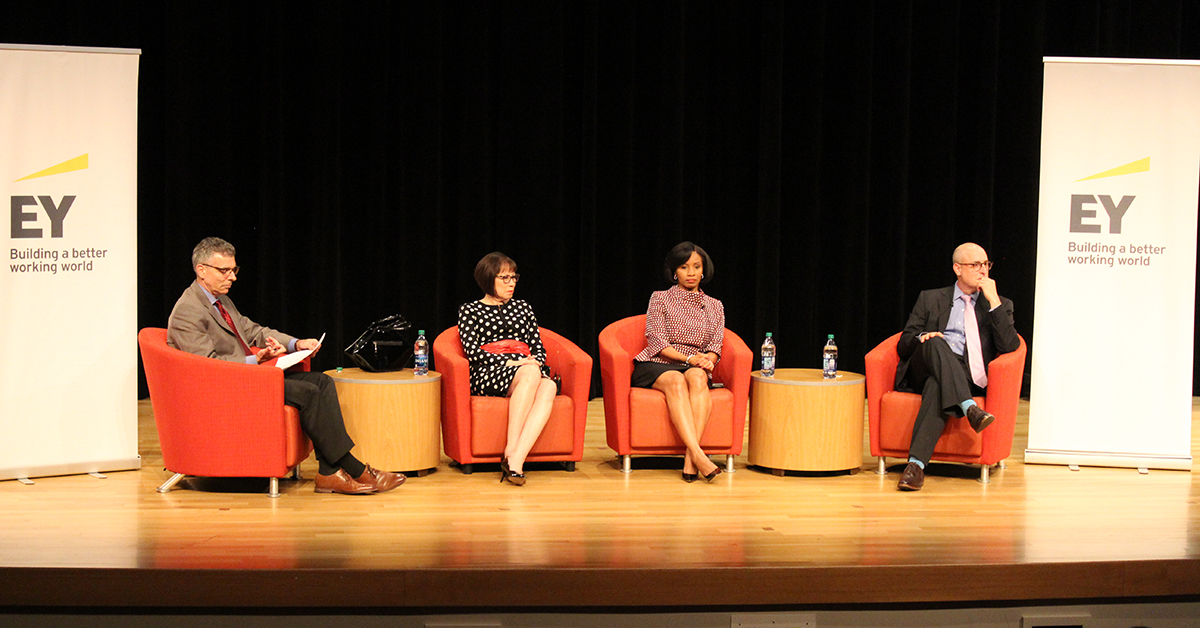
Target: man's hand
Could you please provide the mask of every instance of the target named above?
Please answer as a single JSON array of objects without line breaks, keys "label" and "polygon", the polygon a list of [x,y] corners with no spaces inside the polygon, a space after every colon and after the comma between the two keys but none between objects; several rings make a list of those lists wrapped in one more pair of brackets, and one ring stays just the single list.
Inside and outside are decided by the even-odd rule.
[{"label": "man's hand", "polygon": [[979,288],[984,297],[988,300],[989,305],[989,309],[994,309],[1001,305],[1002,301],[998,294],[995,280],[990,277],[987,277],[981,280]]},{"label": "man's hand", "polygon": [[308,339],[297,340],[296,347],[299,350],[305,350],[312,349],[312,355],[316,355],[321,346],[317,339]]},{"label": "man's hand", "polygon": [[924,343],[927,340],[934,337],[944,337],[943,333],[939,331],[934,331],[932,332],[925,332],[919,335],[918,339],[920,343]]},{"label": "man's hand", "polygon": [[287,349],[275,339],[272,337],[266,337],[266,347],[256,354],[257,363],[261,364],[276,358],[286,353]]}]

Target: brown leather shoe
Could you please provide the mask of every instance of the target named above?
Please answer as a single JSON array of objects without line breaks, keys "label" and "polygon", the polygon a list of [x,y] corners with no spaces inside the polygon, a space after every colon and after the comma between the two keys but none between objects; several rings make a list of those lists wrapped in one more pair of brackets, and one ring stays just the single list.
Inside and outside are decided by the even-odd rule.
[{"label": "brown leather shoe", "polygon": [[334,475],[327,475],[317,474],[315,482],[315,492],[320,493],[365,494],[369,494],[377,492],[375,486],[358,482],[353,479],[340,468]]},{"label": "brown leather shoe", "polygon": [[967,409],[966,416],[972,428],[978,433],[990,425],[995,420],[995,416],[985,410],[977,405],[973,405]]},{"label": "brown leather shoe", "polygon": [[400,473],[387,472],[378,470],[367,464],[366,469],[362,475],[356,478],[356,482],[374,487],[377,492],[382,493],[393,489],[403,484],[406,480],[406,476]]},{"label": "brown leather shoe", "polygon": [[898,489],[904,491],[919,491],[923,487],[924,479],[924,473],[922,468],[915,462],[910,462],[905,469],[901,478],[898,484]]}]

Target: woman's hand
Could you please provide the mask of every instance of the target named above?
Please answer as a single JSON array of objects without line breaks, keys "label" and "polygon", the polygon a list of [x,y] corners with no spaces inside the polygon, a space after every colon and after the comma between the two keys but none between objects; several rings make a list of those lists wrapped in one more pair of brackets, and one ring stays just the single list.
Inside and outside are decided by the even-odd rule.
[{"label": "woman's hand", "polygon": [[706,371],[710,372],[714,369],[715,364],[709,356],[708,354],[695,354],[687,358],[686,361],[688,365],[700,368]]},{"label": "woman's hand", "polygon": [[541,363],[532,357],[526,357],[519,360],[510,360],[506,361],[505,365],[510,367],[515,366],[517,367],[527,365],[532,365],[541,367]]}]

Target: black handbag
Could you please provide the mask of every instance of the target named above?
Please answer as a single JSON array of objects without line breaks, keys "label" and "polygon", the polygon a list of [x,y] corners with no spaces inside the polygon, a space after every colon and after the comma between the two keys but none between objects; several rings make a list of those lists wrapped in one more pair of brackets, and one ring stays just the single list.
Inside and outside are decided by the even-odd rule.
[{"label": "black handbag", "polygon": [[365,371],[372,372],[394,371],[403,369],[412,357],[415,338],[413,327],[402,315],[397,314],[375,321],[352,343],[344,351],[353,363]]}]

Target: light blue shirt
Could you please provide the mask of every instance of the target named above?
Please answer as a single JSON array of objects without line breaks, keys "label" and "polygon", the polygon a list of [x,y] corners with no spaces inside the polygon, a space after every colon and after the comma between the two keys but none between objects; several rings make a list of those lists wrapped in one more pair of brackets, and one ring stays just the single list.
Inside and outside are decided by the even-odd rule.
[{"label": "light blue shirt", "polygon": [[[210,306],[220,315],[220,309],[216,307],[217,298],[211,293],[201,284],[198,281],[197,283],[210,302]],[[245,359],[247,364],[254,365],[258,363],[256,355],[247,355]],[[296,339],[289,341],[288,352],[295,352],[295,347]]]},{"label": "light blue shirt", "polygon": [[[966,339],[965,330],[965,304],[961,296],[965,294],[956,283],[953,292],[954,300],[946,328],[943,332],[944,338],[954,353],[958,355],[964,355]],[[976,301],[979,295],[979,290],[969,296],[971,307],[975,307]]]}]

